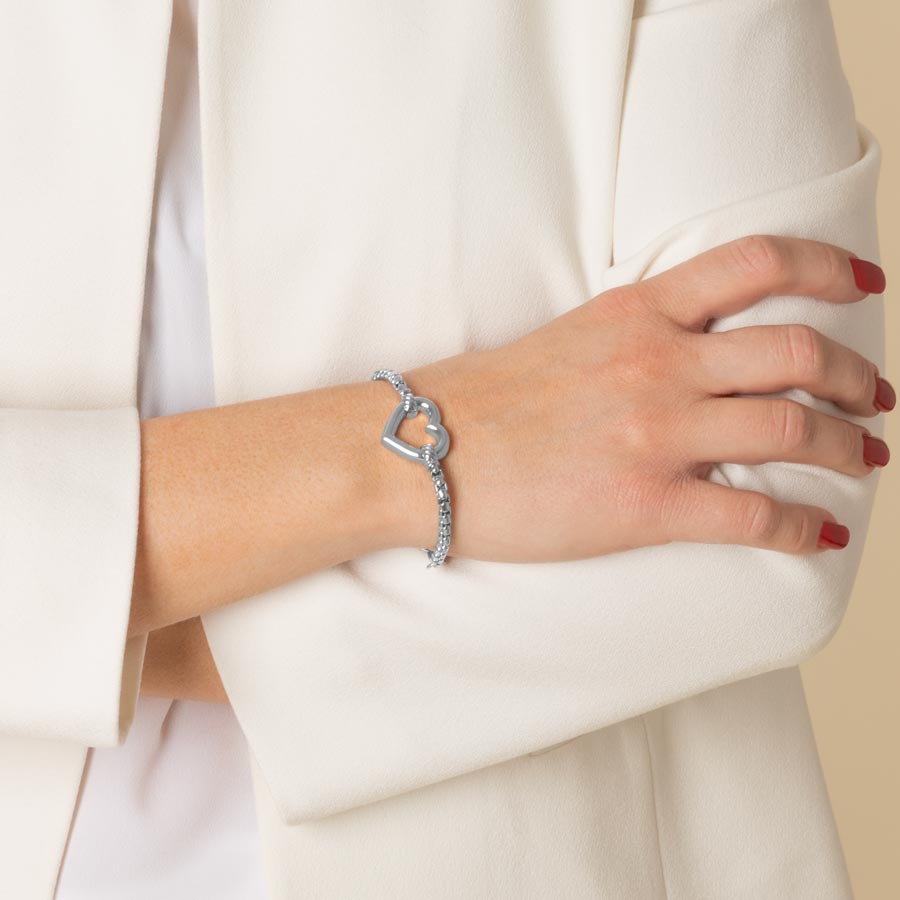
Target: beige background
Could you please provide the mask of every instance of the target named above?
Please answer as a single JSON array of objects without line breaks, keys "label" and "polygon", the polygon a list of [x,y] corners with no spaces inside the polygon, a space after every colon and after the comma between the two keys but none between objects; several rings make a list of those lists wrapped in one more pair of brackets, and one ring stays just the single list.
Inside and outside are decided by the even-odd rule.
[{"label": "beige background", "polygon": [[[900,897],[900,684],[900,419],[900,406],[886,417],[886,437],[895,457],[879,475],[881,481],[863,558],[850,609],[840,630],[828,646],[803,668],[821,756],[850,869],[857,900],[893,900]],[[900,5],[894,0],[830,0],[844,68],[854,94],[858,119],[870,127],[882,144],[883,156],[879,188],[880,259],[887,276],[887,366],[883,374],[900,392],[900,134],[898,93],[889,86],[900,84]]]}]

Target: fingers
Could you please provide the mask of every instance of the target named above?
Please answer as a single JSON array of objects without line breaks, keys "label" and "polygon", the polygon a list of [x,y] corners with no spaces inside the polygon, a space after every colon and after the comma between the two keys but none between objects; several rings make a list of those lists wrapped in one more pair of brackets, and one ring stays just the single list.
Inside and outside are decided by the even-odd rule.
[{"label": "fingers", "polygon": [[[678,483],[672,498],[675,516],[669,527],[669,539],[676,541],[737,544],[795,554],[806,554],[845,547],[850,537],[846,528],[837,524],[828,511],[816,506],[781,502],[761,492],[734,488],[697,478]],[[831,523],[822,534],[823,523]]]},{"label": "fingers", "polygon": [[847,411],[860,416],[876,416],[880,410],[876,405],[878,379],[876,366],[861,355],[804,324],[746,326],[722,332],[700,334],[690,337],[696,344],[700,386],[711,394],[754,393],[774,393],[798,387],[822,399],[831,400]]},{"label": "fingers", "polygon": [[860,301],[870,293],[884,290],[884,273],[875,264],[864,261],[851,265],[851,252],[835,245],[799,238],[754,234],[721,244],[642,282],[641,286],[653,303],[674,321],[692,330],[702,330],[708,319],[733,314],[768,296],[787,295],[808,296],[839,303]]},{"label": "fingers", "polygon": [[887,463],[889,456],[887,445],[864,428],[841,418],[829,415],[787,398],[766,399],[746,398],[714,398],[699,402],[684,445],[692,460],[699,462],[731,462],[745,464],[758,464],[774,461],[796,462],[825,467],[850,475],[860,477]]}]

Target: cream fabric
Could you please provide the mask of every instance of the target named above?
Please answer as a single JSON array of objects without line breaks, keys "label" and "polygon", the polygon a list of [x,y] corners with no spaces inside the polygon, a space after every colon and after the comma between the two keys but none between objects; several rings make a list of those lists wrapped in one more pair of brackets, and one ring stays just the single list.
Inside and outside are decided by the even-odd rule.
[{"label": "cream fabric", "polygon": [[[760,231],[824,238],[878,261],[875,201],[881,147],[855,115],[825,0],[571,0],[549,3],[283,2],[200,5],[199,60],[215,400],[220,404],[365,378],[383,364],[403,370],[442,356],[511,339],[611,286],[633,282],[739,234]],[[847,900],[850,893],[795,664],[817,651],[840,624],[859,562],[879,473],[861,479],[806,465],[773,462],[762,466],[717,465],[712,479],[828,507],[853,533],[847,550],[803,558],[732,545],[671,544],[570,563],[520,566],[462,560],[426,572],[413,548],[373,553],[203,616],[206,634],[249,747],[272,898],[559,898]],[[0,83],[25,86],[0,93],[0,120],[14,125],[17,140],[0,142],[1,405],[8,423],[0,452],[0,496],[13,498],[0,517],[3,546],[0,706],[0,848],[16,853],[1,885],[27,900],[48,898],[85,743],[116,744],[131,722],[141,660],[123,641],[136,518],[134,372],[168,4],[92,2],[71,11],[64,3],[6,4],[0,38]],[[806,321],[884,366],[883,299],[843,307],[805,298],[770,298],[713,326]],[[847,416],[831,404],[793,390],[805,403]],[[558,422],[578,435],[574,415]]]},{"label": "cream fabric", "polygon": [[[69,838],[60,871],[55,900],[266,900],[268,893],[264,880],[246,742],[230,705],[140,695],[126,740],[118,746],[89,748]],[[211,406],[214,401],[203,231],[203,209],[196,46],[196,0],[175,0],[169,43],[141,333],[137,389],[140,417],[145,418]]]}]

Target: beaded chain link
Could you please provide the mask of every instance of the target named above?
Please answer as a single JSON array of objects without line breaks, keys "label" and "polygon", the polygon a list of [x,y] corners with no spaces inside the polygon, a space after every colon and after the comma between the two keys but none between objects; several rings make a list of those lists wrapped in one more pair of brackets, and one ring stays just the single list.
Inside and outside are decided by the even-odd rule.
[{"label": "beaded chain link", "polygon": [[[415,395],[409,388],[401,374],[393,370],[379,369],[372,376],[372,380],[385,380],[393,386],[400,396],[400,402],[386,423],[382,436],[382,444],[397,454],[425,465],[431,476],[438,504],[438,535],[434,549],[418,548],[427,554],[429,561],[426,569],[444,564],[449,549],[451,537],[451,510],[449,492],[439,461],[445,456],[449,448],[449,436],[441,421],[438,407],[428,398]],[[399,439],[396,435],[397,429],[404,418],[415,418],[420,412],[426,413],[429,421],[425,428],[427,432],[436,438],[435,443],[427,443],[417,448]]]}]

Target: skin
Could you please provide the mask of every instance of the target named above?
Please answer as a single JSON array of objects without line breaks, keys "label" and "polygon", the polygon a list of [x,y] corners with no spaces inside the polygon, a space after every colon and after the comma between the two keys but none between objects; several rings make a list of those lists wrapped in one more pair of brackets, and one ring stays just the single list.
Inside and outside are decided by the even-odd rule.
[{"label": "skin", "polygon": [[[777,501],[764,494],[705,481],[713,462],[801,461],[865,478],[874,468],[863,459],[865,427],[786,398],[732,397],[734,393],[765,394],[799,387],[857,417],[875,417],[876,367],[871,361],[803,324],[756,326],[709,334],[707,320],[735,313],[770,295],[806,295],[817,302],[854,303],[868,295],[856,286],[846,248],[794,238],[752,235],[710,250],[645,281],[603,292],[508,345],[466,352],[403,373],[413,391],[436,401],[451,437],[451,450],[441,463],[454,505],[451,556],[518,562],[571,560],[672,541],[735,543],[795,554],[827,552],[817,544],[821,524],[836,520],[826,508]],[[388,383],[365,381],[142,421],[141,505],[130,634],[150,632],[141,692],[169,697],[228,702],[198,615],[356,556],[386,548],[434,546],[437,506],[427,473],[382,447],[376,437],[399,399]],[[425,444],[425,415],[403,421],[398,436],[415,445]]]}]

